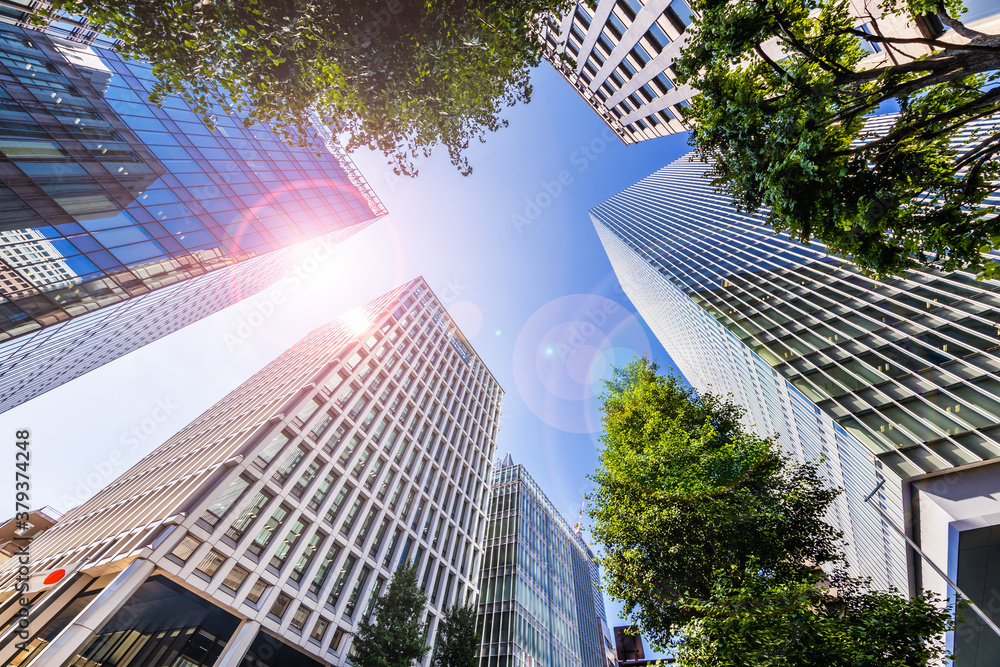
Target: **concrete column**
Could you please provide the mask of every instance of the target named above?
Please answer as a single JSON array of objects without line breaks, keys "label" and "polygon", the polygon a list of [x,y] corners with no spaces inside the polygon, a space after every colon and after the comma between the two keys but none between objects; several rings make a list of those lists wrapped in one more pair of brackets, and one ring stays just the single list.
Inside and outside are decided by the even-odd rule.
[{"label": "concrete column", "polygon": [[40,655],[38,664],[50,667],[61,667],[78,653],[101,625],[114,615],[146,580],[155,568],[153,562],[143,559],[136,559],[124,570],[46,647]]},{"label": "concrete column", "polygon": [[261,626],[259,622],[251,620],[244,620],[238,628],[223,650],[218,660],[214,663],[214,667],[237,667],[245,656],[256,636]]}]

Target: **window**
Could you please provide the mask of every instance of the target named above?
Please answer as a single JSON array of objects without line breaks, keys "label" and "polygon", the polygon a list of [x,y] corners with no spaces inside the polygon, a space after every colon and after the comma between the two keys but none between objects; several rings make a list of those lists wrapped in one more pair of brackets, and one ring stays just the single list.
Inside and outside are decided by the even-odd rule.
[{"label": "window", "polygon": [[343,371],[338,371],[328,380],[324,383],[324,387],[332,394],[347,378]]},{"label": "window", "polygon": [[294,524],[276,550],[269,563],[270,567],[280,570],[283,566],[290,552],[292,551],[305,530],[308,524],[299,518]]},{"label": "window", "polygon": [[364,498],[359,495],[348,512],[340,529],[340,533],[344,535],[348,535],[354,524],[361,508],[364,503]]},{"label": "window", "polygon": [[332,473],[327,474],[306,506],[315,513],[328,495],[330,490],[339,477],[336,473]]},{"label": "window", "polygon": [[311,614],[311,610],[300,604],[292,618],[289,624],[289,627],[300,634],[306,622]]},{"label": "window", "polygon": [[265,490],[258,493],[247,508],[244,509],[226,532],[225,536],[234,542],[240,540],[262,510],[271,500],[272,496],[270,492]]},{"label": "window", "polygon": [[249,576],[250,571],[239,565],[235,565],[230,571],[221,583],[221,587],[235,593]]},{"label": "window", "polygon": [[390,485],[393,480],[396,473],[394,470],[390,470],[386,475],[376,495],[376,497],[380,502],[385,498],[387,491]]},{"label": "window", "polygon": [[385,577],[379,576],[369,596],[368,602],[366,604],[362,617],[364,621],[368,621],[374,609],[374,605],[380,596],[386,581]]},{"label": "window", "polygon": [[316,596],[324,585],[334,562],[338,556],[341,549],[339,545],[334,544],[327,553],[319,567],[313,581],[310,585],[309,592]]},{"label": "window", "polygon": [[333,526],[341,509],[346,498],[353,492],[354,488],[352,486],[345,484],[338,493],[333,502],[324,519],[329,524]]},{"label": "window", "polygon": [[385,517],[382,521],[377,531],[369,552],[369,557],[376,558],[379,549],[390,522],[389,517]]},{"label": "window", "polygon": [[339,457],[338,462],[341,466],[345,466],[356,448],[361,441],[358,436],[354,436]]},{"label": "window", "polygon": [[213,528],[223,518],[231,508],[241,497],[252,481],[242,476],[235,480],[223,491],[218,500],[209,507],[200,519]]},{"label": "window", "polygon": [[[410,529],[416,531],[424,508],[425,502],[425,498],[420,498],[417,505],[417,508],[414,514]],[[412,490],[409,495],[412,497],[414,492]],[[409,498],[407,504],[409,506]],[[404,515],[405,518],[405,512]]]},{"label": "window", "polygon": [[363,396],[357,400],[348,415],[350,419],[355,420],[358,416],[364,409],[367,404],[368,400]]},{"label": "window", "polygon": [[630,54],[636,61],[639,65],[640,68],[645,66],[651,59],[651,58],[644,48],[640,44],[636,44],[636,46],[631,50]]},{"label": "window", "polygon": [[210,579],[227,559],[221,554],[213,550],[206,555],[195,569],[198,572],[202,573]]},{"label": "window", "polygon": [[292,598],[283,592],[279,592],[277,597],[269,612],[269,615],[274,617],[279,620],[283,617],[286,612],[288,607],[292,600]]},{"label": "window", "polygon": [[369,576],[371,572],[371,567],[364,566],[353,588],[350,596],[344,610],[344,614],[349,618],[353,617],[358,601]]},{"label": "window", "polygon": [[291,495],[297,499],[301,498],[308,486],[314,478],[321,465],[319,461],[313,460],[295,484],[291,491]]},{"label": "window", "polygon": [[339,425],[331,437],[323,446],[323,451],[328,455],[332,455],[335,449],[340,443],[348,430],[344,425]]},{"label": "window", "polygon": [[[871,53],[879,53],[882,51],[882,47],[878,42],[862,39],[860,42],[861,46]],[[859,29],[865,33],[871,35],[875,34],[871,27],[871,23],[866,23],[859,26]]]},{"label": "window", "polygon": [[199,540],[188,534],[182,541],[170,554],[182,562],[186,562],[193,552],[203,543]]},{"label": "window", "polygon": [[252,554],[258,556],[265,550],[276,533],[277,530],[287,516],[290,510],[284,505],[278,507],[258,533],[254,540],[250,544],[247,548],[247,552]]},{"label": "window", "polygon": [[340,409],[346,406],[346,405],[353,396],[356,390],[352,386],[348,385],[340,390],[335,399],[334,402]]},{"label": "window", "polygon": [[316,400],[312,400],[303,407],[296,413],[295,418],[304,422],[308,421],[319,409],[320,405]]},{"label": "window", "polygon": [[316,643],[321,644],[330,623],[330,621],[322,617],[320,617],[317,621],[310,635],[310,639]]},{"label": "window", "polygon": [[354,468],[350,475],[356,479],[360,479],[361,474],[374,451],[373,449],[369,447],[362,452]]},{"label": "window", "polygon": [[318,441],[328,429],[330,425],[335,418],[333,414],[328,413],[314,426],[310,433],[310,437],[315,441]]},{"label": "window", "polygon": [[320,545],[328,537],[323,533],[318,531],[313,534],[302,553],[298,559],[295,566],[289,576],[289,579],[295,582],[300,582],[306,572]]},{"label": "window", "polygon": [[659,25],[654,22],[645,36],[648,43],[653,47],[657,54],[662,51],[665,46],[669,44],[671,40],[667,36]]},{"label": "window", "polygon": [[396,528],[387,548],[386,553],[383,559],[382,566],[387,569],[391,563],[394,551],[402,532],[402,528]]},{"label": "window", "polygon": [[664,16],[678,32],[683,32],[692,21],[690,10],[683,0],[674,0],[664,11]]},{"label": "window", "polygon": [[334,652],[338,651],[346,632],[343,628],[338,627],[333,636],[329,649]]},{"label": "window", "polygon": [[365,519],[362,523],[355,541],[358,546],[362,545],[368,534],[378,513],[378,508],[372,507]]},{"label": "window", "polygon": [[368,431],[379,413],[379,408],[376,407],[371,409],[360,426],[366,431]]},{"label": "window", "polygon": [[283,433],[279,433],[267,444],[254,461],[254,466],[261,470],[265,468],[284,445],[291,439]]},{"label": "window", "polygon": [[346,559],[339,575],[331,591],[327,604],[332,607],[335,607],[344,588],[351,571],[356,561],[355,555],[349,555]]},{"label": "window", "polygon": [[274,474],[272,478],[279,486],[285,483],[307,452],[302,447],[297,447],[287,456],[279,468]]},{"label": "window", "polygon": [[247,593],[246,601],[247,601],[255,605],[258,604],[265,591],[267,590],[268,586],[262,579],[258,579]]}]

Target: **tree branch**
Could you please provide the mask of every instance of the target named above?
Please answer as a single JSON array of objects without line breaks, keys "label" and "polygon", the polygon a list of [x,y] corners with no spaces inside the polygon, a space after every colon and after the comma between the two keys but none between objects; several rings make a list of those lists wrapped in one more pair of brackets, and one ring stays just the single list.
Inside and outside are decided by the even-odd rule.
[{"label": "tree branch", "polygon": [[879,94],[847,109],[840,111],[825,121],[829,123],[847,121],[878,107],[882,102],[894,98],[903,97],[919,91],[930,86],[955,80],[1000,66],[1000,62],[987,64],[979,62],[974,69],[963,67],[955,67],[943,72],[934,72],[925,76],[905,82],[890,89],[884,90]]},{"label": "tree branch", "polygon": [[[917,134],[922,128],[941,122],[946,122],[982,107],[993,105],[1000,101],[1000,87],[993,89],[976,100],[922,122],[920,126],[910,126],[893,131],[873,141],[856,146],[850,150],[841,152],[835,155],[843,155],[854,154],[869,150],[882,144],[889,143]],[[918,135],[918,139],[925,140],[930,140],[935,138],[967,123],[975,118],[970,118],[951,125],[943,129],[932,132],[925,132]],[[991,108],[977,115],[979,117],[992,113],[995,109]]]},{"label": "tree branch", "polygon": [[887,44],[922,44],[946,50],[977,51],[983,51],[993,53],[1000,53],[1000,46],[977,44],[957,44],[945,42],[935,39],[919,37],[915,38],[889,37],[868,33],[858,29],[851,28],[839,31],[836,34],[847,34],[855,36],[870,42],[875,42]]},{"label": "tree branch", "polygon": [[794,87],[801,92],[808,93],[809,91],[803,88],[786,70],[782,68],[764,52],[762,48],[759,44],[754,44],[754,50],[762,60],[764,60],[779,76],[784,79]]},{"label": "tree branch", "polygon": [[938,4],[936,14],[941,23],[953,29],[958,34],[971,40],[979,38],[984,38],[989,37],[985,34],[967,27],[960,20],[953,18],[946,13],[943,4]]},{"label": "tree branch", "polygon": [[796,38],[780,19],[776,19],[776,23],[785,37],[797,50],[826,71],[834,74],[838,73],[848,73],[852,71],[838,63],[830,63],[816,55]]},{"label": "tree branch", "polygon": [[[967,199],[971,194],[975,186],[975,182],[980,173],[988,161],[995,156],[1000,149],[1000,143],[995,143],[993,147],[982,153],[976,163],[969,172],[965,175],[966,183],[961,196],[963,200]],[[1000,136],[1000,132],[993,135],[984,142],[984,144],[991,141],[995,142]]]},{"label": "tree branch", "polygon": [[1000,151],[1000,143],[997,143],[987,151],[989,144],[997,142],[1000,137],[1000,132],[992,135],[981,142],[974,148],[968,152],[956,161],[956,171],[967,164],[975,160],[981,160],[987,158],[999,151]]}]

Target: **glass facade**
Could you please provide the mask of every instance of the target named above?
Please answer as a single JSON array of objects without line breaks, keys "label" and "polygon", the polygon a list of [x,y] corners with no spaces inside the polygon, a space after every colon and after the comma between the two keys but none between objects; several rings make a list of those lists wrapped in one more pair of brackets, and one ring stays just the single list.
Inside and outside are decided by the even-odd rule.
[{"label": "glass facade", "polygon": [[[994,623],[1000,622],[1000,609],[997,601],[998,591],[994,584],[1000,579],[1000,525],[960,531],[958,545],[956,583]],[[987,667],[1000,664],[1000,636],[990,630],[980,618],[970,610],[965,610],[955,630],[953,647],[955,667]]]},{"label": "glass facade", "polygon": [[486,552],[480,585],[478,630],[482,639],[480,654],[480,667],[602,667],[604,663],[602,627],[604,612],[596,563],[592,554],[579,534],[573,531],[522,466],[512,464],[509,457],[494,471],[488,511],[488,526],[485,538]]},{"label": "glass facade", "polygon": [[[502,390],[421,278],[366,304],[358,313],[315,330],[104,489],[32,543],[32,567],[36,573],[79,566],[87,577],[98,577],[136,558],[198,593],[242,622],[259,624],[259,650],[246,653],[246,666],[346,664],[358,622],[367,616],[400,562],[415,560],[428,602],[425,618],[432,641],[443,609],[478,597],[490,459],[494,453]],[[0,631],[16,619],[9,614],[17,608],[15,566],[0,570]],[[29,657],[0,644],[0,664],[11,658],[29,665]],[[63,590],[54,587],[41,592],[41,602],[59,606]],[[32,665],[46,664],[45,644],[33,646]],[[109,665],[82,653],[87,665]]]},{"label": "glass facade", "polygon": [[109,620],[67,667],[94,667],[101,665],[120,667],[212,667],[238,625],[238,620],[232,615],[159,574],[146,581],[127,604]]},{"label": "glass facade", "polygon": [[[147,65],[124,60],[111,51],[0,23],[0,359],[10,362],[0,367],[0,393],[19,402],[54,386],[41,370],[22,365],[25,356],[45,360],[45,350],[57,347],[62,358],[59,370],[75,378],[74,358],[86,365],[86,355],[67,351],[66,337],[46,332],[108,308],[116,314],[88,319],[87,331],[113,330],[125,354],[129,339],[159,326],[151,320],[160,314],[151,295],[187,281],[199,283],[200,298],[188,291],[171,301],[171,309],[180,309],[173,330],[259,290],[279,276],[295,259],[293,252],[280,253],[311,239],[339,240],[386,212],[331,137],[313,136],[313,148],[290,147],[265,126],[244,127],[239,117],[219,116],[217,131],[209,130],[179,98],[167,98],[161,110],[146,99],[155,82]],[[206,278],[219,271],[228,272],[229,294]],[[88,337],[75,329],[71,339],[86,347]],[[254,263],[253,271],[239,271],[248,262]],[[9,398],[0,410],[13,406]]]},{"label": "glass facade", "polygon": [[806,246],[770,232],[756,216],[738,213],[726,197],[715,192],[705,174],[707,166],[688,155],[591,210],[591,217],[625,290],[690,383],[700,391],[730,393],[748,409],[748,419],[764,434],[776,433],[786,451],[801,460],[820,460],[830,482],[846,490],[835,506],[830,521],[846,532],[850,563],[883,586],[908,590],[906,554],[901,539],[863,500],[880,480],[888,480],[876,498],[898,526],[904,524],[902,480],[987,460],[1000,456],[1000,386],[994,377],[1000,366],[997,308],[1000,304],[1000,282],[975,280],[972,275],[923,270],[880,282],[861,275],[850,263],[828,255],[820,245]]}]

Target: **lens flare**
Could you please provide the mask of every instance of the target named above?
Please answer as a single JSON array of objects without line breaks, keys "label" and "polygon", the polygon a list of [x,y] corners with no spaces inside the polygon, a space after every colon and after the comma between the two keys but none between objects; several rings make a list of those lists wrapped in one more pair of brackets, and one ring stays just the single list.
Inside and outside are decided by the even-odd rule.
[{"label": "lens flare", "polygon": [[515,345],[514,356],[515,381],[521,397],[532,412],[550,426],[572,433],[595,433],[600,429],[599,398],[605,380],[610,376],[613,367],[623,365],[637,356],[650,355],[651,347],[642,326],[626,307],[611,299],[595,294],[576,294],[555,299],[536,311],[520,331]]}]

